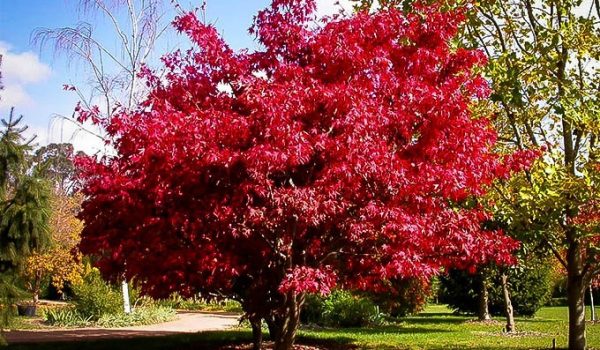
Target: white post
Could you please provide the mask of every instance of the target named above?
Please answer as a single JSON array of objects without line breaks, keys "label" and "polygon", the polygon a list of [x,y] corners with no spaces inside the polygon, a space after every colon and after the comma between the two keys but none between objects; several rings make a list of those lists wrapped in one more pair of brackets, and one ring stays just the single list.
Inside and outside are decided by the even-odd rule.
[{"label": "white post", "polygon": [[131,308],[129,298],[128,284],[124,279],[122,282],[122,292],[123,298],[124,312],[127,314],[131,313]]},{"label": "white post", "polygon": [[591,321],[596,321],[595,307],[594,303],[593,292],[592,284],[590,284],[589,289],[590,302],[591,312]]}]

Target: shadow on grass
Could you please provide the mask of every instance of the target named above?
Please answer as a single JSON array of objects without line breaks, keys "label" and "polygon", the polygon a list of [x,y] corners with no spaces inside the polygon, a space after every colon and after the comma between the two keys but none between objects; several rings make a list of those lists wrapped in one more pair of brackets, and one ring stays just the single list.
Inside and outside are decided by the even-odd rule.
[{"label": "shadow on grass", "polygon": [[465,318],[465,319],[469,317],[469,315],[457,314],[455,314],[451,312],[424,312],[418,314],[414,316],[408,316],[408,318],[415,317],[419,318],[420,317],[426,318],[429,317],[439,317],[460,318]]},{"label": "shadow on grass", "polygon": [[[470,315],[466,315],[447,313],[424,313],[413,316],[409,316],[396,319],[399,322],[405,322],[408,324],[451,324],[455,325],[470,322],[477,322],[476,316]],[[553,323],[561,320],[546,318],[525,317],[521,316],[515,320],[519,323]],[[505,322],[505,318],[501,316],[495,316],[493,320],[501,322]]]},{"label": "shadow on grass", "polygon": [[437,316],[423,315],[415,316],[400,318],[397,320],[400,322],[404,322],[408,324],[436,324],[434,325],[450,324],[457,325],[469,321],[469,318],[454,316],[450,316],[447,314],[444,316]]},{"label": "shadow on grass", "polygon": [[[410,345],[397,344],[392,346],[390,345],[377,345],[377,347],[367,347],[369,348],[359,347],[353,349],[385,350],[398,350],[415,349],[438,350],[506,350],[507,348],[501,345],[495,346],[483,346],[475,344],[471,345],[466,345],[462,344],[456,345],[428,345],[424,348],[420,347],[414,347],[414,344]],[[544,347],[536,348],[524,347],[521,349],[526,350],[538,349],[541,350],[552,349],[549,347]],[[568,350],[565,348],[558,348],[557,346],[556,350]]]},{"label": "shadow on grass", "polygon": [[[568,324],[568,320],[550,319],[530,318],[519,318],[515,320],[518,323],[530,323],[534,324],[539,323],[552,323],[563,322]],[[504,321],[504,319],[501,320]]]},{"label": "shadow on grass", "polygon": [[438,328],[408,327],[400,325],[390,325],[388,326],[383,326],[364,328],[303,328],[302,331],[307,331],[316,335],[323,334],[323,335],[332,336],[339,335],[344,337],[342,338],[354,338],[366,335],[372,335],[388,333],[399,334],[422,334],[445,333],[452,332],[451,330]]}]

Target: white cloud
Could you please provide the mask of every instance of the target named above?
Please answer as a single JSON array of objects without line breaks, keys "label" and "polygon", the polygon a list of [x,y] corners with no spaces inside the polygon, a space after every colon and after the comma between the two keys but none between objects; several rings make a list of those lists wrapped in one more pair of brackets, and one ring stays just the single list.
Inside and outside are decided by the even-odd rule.
[{"label": "white cloud", "polygon": [[352,4],[350,0],[317,0],[317,13],[319,17],[331,15],[339,13],[342,10],[349,14],[352,13]]},{"label": "white cloud", "polygon": [[3,111],[14,106],[32,105],[32,99],[27,93],[22,85],[4,84],[4,89],[0,91],[0,111]]},{"label": "white cloud", "polygon": [[50,77],[51,71],[50,67],[40,61],[37,55],[32,52],[27,52],[17,53],[12,51],[9,44],[0,41],[0,55],[2,55],[2,64],[0,67],[2,74],[2,83],[4,86],[4,90],[0,90],[0,111],[5,111],[14,106],[18,107],[31,106],[35,101],[27,94],[27,86],[42,82]]}]

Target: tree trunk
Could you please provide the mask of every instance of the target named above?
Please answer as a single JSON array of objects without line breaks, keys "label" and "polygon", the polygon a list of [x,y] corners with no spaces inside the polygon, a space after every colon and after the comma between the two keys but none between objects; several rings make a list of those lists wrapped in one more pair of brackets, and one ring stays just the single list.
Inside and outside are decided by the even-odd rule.
[{"label": "tree trunk", "polygon": [[506,317],[507,324],[506,325],[506,332],[509,333],[515,332],[515,323],[514,318],[513,307],[511,302],[510,295],[508,287],[508,276],[504,272],[501,277],[502,281],[502,285],[503,291],[504,301]]},{"label": "tree trunk", "polygon": [[281,327],[279,327],[279,333],[276,339],[275,338],[274,350],[291,350],[295,340],[300,321],[300,312],[304,299],[304,295],[297,295],[291,294],[287,296],[285,308],[285,315],[282,319]]},{"label": "tree trunk", "polygon": [[283,322],[283,318],[279,316],[273,315],[268,318],[264,319],[267,324],[269,332],[269,338],[271,341],[275,341],[279,336]]},{"label": "tree trunk", "polygon": [[33,296],[33,304],[36,305],[39,303],[39,298],[41,287],[41,273],[37,273],[35,278],[32,292]]},{"label": "tree trunk", "polygon": [[593,293],[593,289],[591,284],[590,283],[589,289],[590,301],[591,317],[591,321],[596,321],[595,307]]},{"label": "tree trunk", "polygon": [[569,350],[586,350],[585,316],[585,309],[584,300],[586,285],[584,282],[581,251],[578,244],[574,242],[569,245],[567,252],[567,262],[568,266],[567,273],[567,293],[569,317]]},{"label": "tree trunk", "polygon": [[262,341],[263,337],[262,330],[262,320],[258,317],[251,317],[249,320],[252,328],[253,346],[253,350],[261,350],[262,346]]},{"label": "tree trunk", "polygon": [[487,283],[485,277],[482,272],[481,277],[481,281],[479,297],[478,319],[481,321],[486,321],[491,320],[491,318],[488,305],[489,301],[489,296],[487,287]]}]

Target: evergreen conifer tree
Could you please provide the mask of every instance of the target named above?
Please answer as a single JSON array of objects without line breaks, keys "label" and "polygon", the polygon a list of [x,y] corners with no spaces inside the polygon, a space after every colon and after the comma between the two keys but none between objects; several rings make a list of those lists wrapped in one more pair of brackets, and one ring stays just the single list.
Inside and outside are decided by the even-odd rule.
[{"label": "evergreen conifer tree", "polygon": [[11,306],[21,293],[15,282],[16,277],[26,257],[36,250],[42,249],[49,243],[49,232],[48,225],[50,200],[50,188],[47,181],[42,177],[43,169],[31,166],[31,155],[33,139],[27,140],[23,135],[27,127],[21,126],[22,116],[14,118],[14,109],[11,109],[8,119],[1,119],[3,129],[0,133],[0,298],[2,307],[1,312],[2,319],[0,321],[3,327],[8,323],[11,313]]}]

